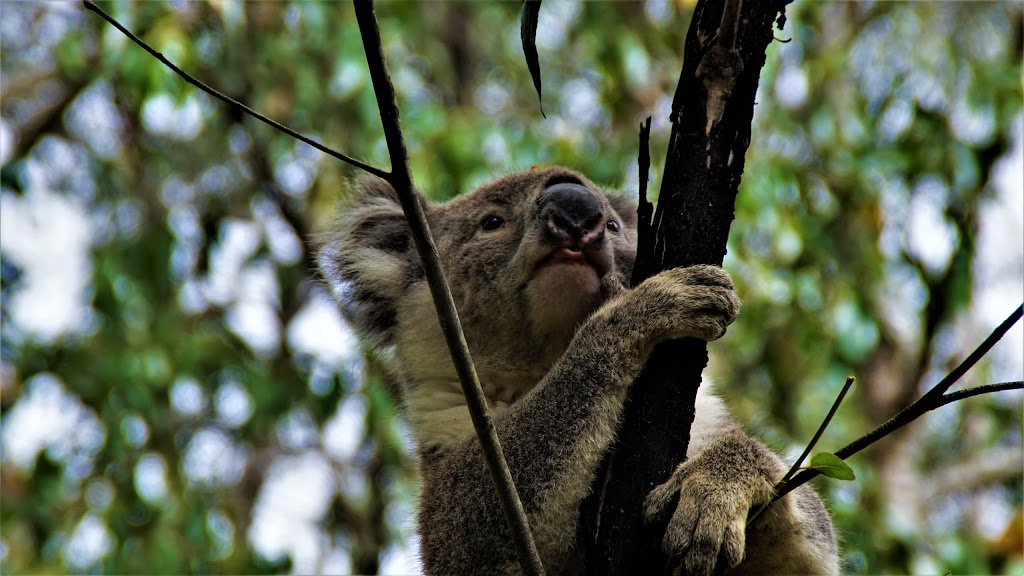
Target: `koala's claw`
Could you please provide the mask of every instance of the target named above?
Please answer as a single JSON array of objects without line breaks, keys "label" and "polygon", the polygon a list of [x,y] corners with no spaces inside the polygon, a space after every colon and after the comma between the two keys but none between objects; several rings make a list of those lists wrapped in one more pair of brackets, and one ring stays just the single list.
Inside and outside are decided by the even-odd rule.
[{"label": "koala's claw", "polygon": [[677,268],[664,271],[642,283],[637,289],[646,304],[644,314],[663,318],[668,324],[663,335],[666,339],[694,337],[709,341],[720,339],[738,314],[740,302],[733,291],[733,284],[728,274],[719,267],[701,265],[684,268]]},{"label": "koala's claw", "polygon": [[[761,467],[756,457],[750,459],[748,447],[742,440],[716,441],[716,448],[703,451],[694,458],[679,466],[668,481],[651,491],[644,503],[644,518],[652,523],[669,518],[662,541],[663,550],[682,566],[687,574],[709,575],[726,571],[737,566],[744,558],[747,515],[751,507],[767,501],[773,491],[770,479],[757,469]],[[723,460],[731,464],[723,467]]]},{"label": "koala's claw", "polygon": [[729,290],[733,290],[734,286],[730,276],[725,270],[717,266],[709,265],[696,265],[694,266],[674,269],[682,283],[690,285],[709,286],[718,286]]},{"label": "koala's claw", "polygon": [[645,502],[645,518],[652,519],[665,515],[666,509],[678,494],[679,501],[667,525],[662,542],[666,554],[675,559],[684,567],[685,573],[693,575],[711,575],[734,567],[742,561],[745,547],[745,527],[747,512],[743,499],[726,493],[721,486],[717,486],[698,476],[680,479],[681,474],[677,472],[671,479],[651,492]]}]

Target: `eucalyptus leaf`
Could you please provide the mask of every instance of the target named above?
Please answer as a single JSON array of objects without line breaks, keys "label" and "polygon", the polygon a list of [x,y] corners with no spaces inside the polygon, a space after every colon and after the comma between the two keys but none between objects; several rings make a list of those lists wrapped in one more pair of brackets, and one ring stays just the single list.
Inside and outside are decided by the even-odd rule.
[{"label": "eucalyptus leaf", "polygon": [[855,480],[855,475],[853,469],[842,460],[833,454],[825,452],[819,452],[812,457],[808,468],[814,469],[826,476],[836,479],[850,481]]}]

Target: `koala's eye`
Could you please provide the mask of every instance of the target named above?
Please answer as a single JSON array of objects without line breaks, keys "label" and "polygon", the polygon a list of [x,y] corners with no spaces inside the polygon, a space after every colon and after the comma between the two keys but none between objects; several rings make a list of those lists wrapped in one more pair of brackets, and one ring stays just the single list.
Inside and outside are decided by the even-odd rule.
[{"label": "koala's eye", "polygon": [[486,231],[494,230],[500,228],[505,222],[505,220],[498,216],[494,215],[489,215],[484,217],[481,223],[481,228]]},{"label": "koala's eye", "polygon": [[608,220],[606,227],[608,230],[614,233],[618,233],[620,230],[620,225],[617,221],[613,220]]}]

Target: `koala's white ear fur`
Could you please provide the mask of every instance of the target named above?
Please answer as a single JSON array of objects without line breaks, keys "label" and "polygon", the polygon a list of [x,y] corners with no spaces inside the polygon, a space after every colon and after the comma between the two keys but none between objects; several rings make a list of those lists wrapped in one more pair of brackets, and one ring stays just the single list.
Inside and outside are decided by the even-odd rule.
[{"label": "koala's white ear fur", "polygon": [[[324,239],[318,254],[318,267],[338,302],[345,318],[360,333],[369,338],[373,346],[382,347],[390,344],[396,320],[396,305],[402,298],[408,286],[422,276],[417,255],[412,245],[408,227],[396,193],[388,183],[378,179],[361,181],[358,185],[356,198],[343,209],[335,232]],[[425,209],[429,210],[429,204],[420,197]]]}]

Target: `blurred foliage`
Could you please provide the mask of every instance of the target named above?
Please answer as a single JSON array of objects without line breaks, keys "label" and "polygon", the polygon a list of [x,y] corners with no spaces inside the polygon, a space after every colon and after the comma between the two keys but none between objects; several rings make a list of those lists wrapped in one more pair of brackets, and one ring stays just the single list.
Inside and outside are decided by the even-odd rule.
[{"label": "blurred foliage", "polygon": [[[364,362],[310,270],[310,240],[328,227],[355,171],[201,94],[77,3],[0,3],[0,65],[2,69],[2,371],[3,458],[0,563],[3,573],[106,573],[410,572],[415,478],[406,434],[372,360]],[[1003,161],[1021,141],[1021,3],[796,3],[768,56],[726,264],[746,305],[738,322],[715,347],[710,371],[742,421],[793,456],[815,429],[848,373],[859,382],[818,447],[833,451],[893,414],[967,353],[1021,299],[1022,230],[994,184]],[[441,201],[511,169],[551,163],[573,166],[611,187],[636,190],[636,126],[653,114],[651,191],[657,188],[691,2],[651,1],[643,3],[543,3],[537,37],[548,120],[541,120],[522,54],[517,3],[380,3],[378,13],[418,188]],[[857,482],[820,484],[842,535],[846,572],[1020,573],[1022,566],[1021,395],[1003,394],[949,405],[851,460]],[[346,2],[104,2],[104,8],[179,66],[228,95],[337,150],[387,168],[386,151],[352,9]],[[1020,377],[1020,349],[998,356],[967,376],[970,384]],[[1011,196],[1023,193],[1016,173]]]}]

